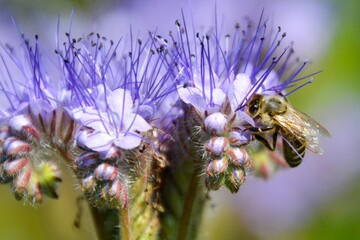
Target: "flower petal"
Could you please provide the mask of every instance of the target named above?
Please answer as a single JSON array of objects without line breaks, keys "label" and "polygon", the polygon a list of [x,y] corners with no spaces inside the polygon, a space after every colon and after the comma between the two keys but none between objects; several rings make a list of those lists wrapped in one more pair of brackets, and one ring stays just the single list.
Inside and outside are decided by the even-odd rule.
[{"label": "flower petal", "polygon": [[119,147],[126,150],[130,150],[135,148],[139,146],[140,145],[142,140],[140,135],[126,135],[126,136],[122,136],[117,138],[114,140],[114,144]]},{"label": "flower petal", "polygon": [[178,88],[178,93],[180,97],[185,103],[190,104],[202,113],[206,110],[206,105],[207,107],[206,101],[203,97],[201,92],[199,89],[192,87],[183,88],[182,86]]},{"label": "flower petal", "polygon": [[108,97],[108,103],[110,110],[116,113],[120,116],[121,116],[128,113],[132,111],[133,105],[132,98],[130,92],[119,88],[110,93]]},{"label": "flower petal", "polygon": [[135,118],[132,125],[130,129],[131,132],[137,131],[144,132],[151,130],[152,128],[144,118],[139,115],[135,114],[133,114]]},{"label": "flower petal", "polygon": [[228,93],[230,100],[231,105],[233,112],[236,109],[245,97],[248,92],[250,87],[251,87],[251,81],[249,75],[244,73],[236,74],[236,78],[233,83],[233,86],[229,88],[229,92]]},{"label": "flower petal", "polygon": [[77,136],[77,143],[79,146],[87,148],[97,152],[103,152],[103,151],[107,152],[112,145],[112,143],[114,139],[113,137],[105,133],[101,132],[88,133],[87,131],[81,131]]},{"label": "flower petal", "polygon": [[104,132],[108,132],[106,131],[112,129],[111,125],[108,123],[107,118],[102,119],[100,118],[100,114],[103,116],[107,116],[106,113],[99,112],[98,110],[92,107],[86,107],[84,108],[79,108],[71,110],[70,110],[72,114],[72,117],[83,125],[84,125],[93,129],[97,131]]}]

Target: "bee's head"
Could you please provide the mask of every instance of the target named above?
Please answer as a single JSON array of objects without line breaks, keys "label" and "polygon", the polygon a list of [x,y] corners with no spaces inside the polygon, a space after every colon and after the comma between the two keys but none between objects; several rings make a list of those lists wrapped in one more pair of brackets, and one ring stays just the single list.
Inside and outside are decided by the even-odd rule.
[{"label": "bee's head", "polygon": [[253,119],[257,117],[259,115],[261,107],[262,101],[263,96],[259,94],[254,94],[250,99],[246,105],[246,110],[247,114],[253,118]]}]

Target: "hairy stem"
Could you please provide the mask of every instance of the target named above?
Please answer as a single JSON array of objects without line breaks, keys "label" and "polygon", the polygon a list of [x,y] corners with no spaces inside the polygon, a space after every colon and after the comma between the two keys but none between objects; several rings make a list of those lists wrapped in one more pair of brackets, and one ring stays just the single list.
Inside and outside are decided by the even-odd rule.
[{"label": "hairy stem", "polygon": [[181,240],[192,239],[196,236],[195,229],[194,229],[198,224],[200,220],[200,217],[202,210],[199,203],[202,202],[204,198],[200,196],[205,194],[204,193],[203,189],[198,186],[200,186],[199,180],[200,181],[199,171],[198,168],[195,168],[189,184],[189,186],[185,200],[183,211],[180,222],[177,240]]},{"label": "hairy stem", "polygon": [[160,222],[158,218],[158,214],[161,209],[161,204],[158,198],[158,173],[161,169],[158,164],[158,161],[153,159],[154,150],[147,144],[141,148],[141,152],[134,151],[129,155],[129,159],[135,159],[135,162],[129,162],[127,166],[126,166],[129,170],[128,176],[130,176],[128,192],[129,199],[128,203],[119,210],[120,222],[120,240],[126,240],[135,239],[140,240],[144,239],[149,240],[153,239],[154,240],[159,239]]},{"label": "hairy stem", "polygon": [[116,209],[100,209],[96,207],[90,205],[90,209],[94,223],[94,225],[99,240],[111,240],[118,239],[118,235],[120,234],[116,233],[119,231],[118,227],[117,227],[119,223],[118,212]]},{"label": "hairy stem", "polygon": [[130,240],[131,238],[131,231],[130,233],[131,228],[130,224],[131,222],[129,214],[129,210],[128,206],[124,206],[124,207],[120,209],[119,213],[120,217],[120,239],[123,240]]},{"label": "hairy stem", "polygon": [[182,144],[172,145],[167,149],[166,154],[169,163],[162,176],[161,195],[162,201],[164,205],[164,211],[161,215],[161,236],[165,239],[191,240],[196,239],[206,199],[205,180],[202,174],[204,167],[204,161],[199,150],[200,135],[194,135],[196,129],[187,127],[194,124],[189,124],[190,118],[183,118],[178,123],[177,133],[174,137],[174,141]]}]

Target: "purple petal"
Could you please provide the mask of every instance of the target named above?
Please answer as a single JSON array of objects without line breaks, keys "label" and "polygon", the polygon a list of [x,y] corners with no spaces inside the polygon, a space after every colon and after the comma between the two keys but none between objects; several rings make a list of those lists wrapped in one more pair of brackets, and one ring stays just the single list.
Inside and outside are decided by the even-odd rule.
[{"label": "purple petal", "polygon": [[128,136],[123,136],[119,137],[114,140],[114,144],[119,147],[126,150],[130,150],[135,148],[137,147],[141,144],[141,140],[142,142],[141,136],[131,135],[126,135]]},{"label": "purple petal", "polygon": [[229,94],[231,105],[233,112],[237,108],[248,92],[251,86],[251,81],[249,75],[248,75],[244,73],[239,73],[241,74],[236,75],[236,78],[233,83],[233,87],[229,87]]},{"label": "purple petal", "polygon": [[237,126],[242,125],[248,123],[254,126],[255,124],[254,120],[249,115],[244,112],[240,111],[237,111],[236,114],[236,118],[233,124],[235,126]]},{"label": "purple petal", "polygon": [[142,117],[146,119],[150,119],[154,116],[156,109],[156,107],[155,106],[147,105],[140,105],[138,108],[137,113],[142,116]]},{"label": "purple petal", "polygon": [[206,109],[206,105],[207,107],[206,101],[203,97],[201,91],[198,89],[193,87],[189,87],[185,88],[182,87],[178,88],[178,93],[180,97],[185,103],[190,104],[193,106],[203,114]]},{"label": "purple petal", "polygon": [[130,92],[123,89],[117,89],[110,93],[110,94],[108,98],[108,103],[110,110],[114,112],[115,113],[119,114],[120,118],[123,114],[123,110],[125,115],[126,114],[132,111],[133,104],[132,99]]},{"label": "purple petal", "polygon": [[[111,128],[106,118],[102,119],[101,120],[99,114],[101,114],[106,117],[106,113],[99,113],[99,111],[92,107],[87,107],[85,108],[80,108],[72,110],[71,110],[73,118],[78,121],[85,126],[93,128],[95,130],[102,132],[107,132],[107,129],[111,129]],[[105,124],[106,126],[103,125]]]},{"label": "purple petal", "polygon": [[82,146],[97,152],[107,152],[112,145],[112,143],[114,139],[113,137],[105,133],[101,132],[88,133],[87,131],[82,131],[78,134],[77,139],[77,145]]},{"label": "purple petal", "polygon": [[223,91],[222,89],[217,88],[213,90],[213,94],[212,95],[213,99],[213,103],[218,106],[221,106],[223,103],[225,99],[226,95]]},{"label": "purple petal", "polygon": [[[261,93],[261,90],[265,90],[270,89],[275,86],[279,84],[280,81],[279,80],[275,71],[271,71],[264,82],[261,89],[259,89],[258,93]],[[261,71],[256,75],[256,78],[259,78],[264,74],[265,70]]]},{"label": "purple petal", "polygon": [[[124,120],[127,124],[132,124],[130,131],[133,132],[137,130],[137,131],[144,132],[151,130],[152,128],[147,122],[147,121],[140,116],[136,114],[128,114]],[[135,117],[135,121],[134,119]]]}]

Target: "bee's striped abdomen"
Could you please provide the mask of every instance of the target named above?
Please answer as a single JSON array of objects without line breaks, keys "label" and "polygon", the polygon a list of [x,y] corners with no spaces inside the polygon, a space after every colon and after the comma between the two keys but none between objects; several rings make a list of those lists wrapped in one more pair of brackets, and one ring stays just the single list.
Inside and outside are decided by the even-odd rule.
[{"label": "bee's striped abdomen", "polygon": [[[305,142],[303,143],[294,138],[292,139],[285,139],[288,141],[283,140],[283,150],[285,159],[289,165],[291,167],[295,167],[299,165],[302,161],[302,157],[303,158],[305,154],[306,146]],[[289,144],[289,143],[292,145],[291,147]]]}]

